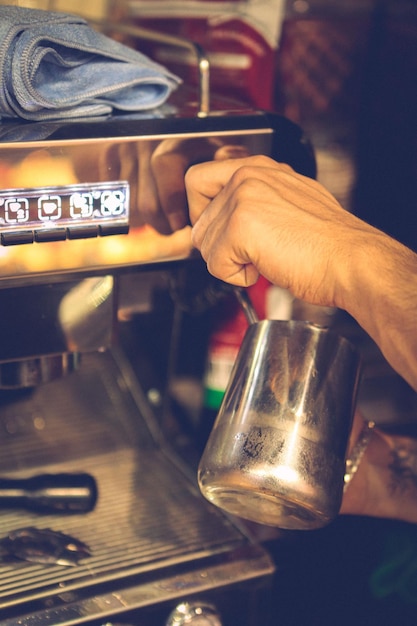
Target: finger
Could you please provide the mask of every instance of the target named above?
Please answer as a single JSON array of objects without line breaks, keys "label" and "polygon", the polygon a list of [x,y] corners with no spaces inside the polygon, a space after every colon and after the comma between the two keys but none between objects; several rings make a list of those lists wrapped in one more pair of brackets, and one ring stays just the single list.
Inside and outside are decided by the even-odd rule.
[{"label": "finger", "polygon": [[[208,271],[217,278],[232,285],[247,287],[255,283],[259,277],[259,271],[250,261],[246,262],[242,262],[240,255],[235,255],[232,250],[230,242],[221,240],[216,235],[216,233],[207,228],[200,242],[200,252],[207,265]],[[213,238],[217,241],[213,245]]]},{"label": "finger", "polygon": [[200,250],[202,257],[206,262],[208,271],[214,276],[233,285],[248,286],[255,283],[259,276],[259,271],[255,266],[246,250],[245,240],[237,236],[234,228],[230,223],[229,207],[227,196],[226,189],[223,189],[209,205],[197,221],[192,230],[192,245]]},{"label": "finger", "polygon": [[267,157],[245,157],[225,160],[221,160],[195,165],[188,170],[185,177],[185,184],[188,201],[191,223],[194,224],[206,208],[210,201],[224,188],[236,171],[246,165],[259,166],[268,164],[270,165],[276,163]]}]

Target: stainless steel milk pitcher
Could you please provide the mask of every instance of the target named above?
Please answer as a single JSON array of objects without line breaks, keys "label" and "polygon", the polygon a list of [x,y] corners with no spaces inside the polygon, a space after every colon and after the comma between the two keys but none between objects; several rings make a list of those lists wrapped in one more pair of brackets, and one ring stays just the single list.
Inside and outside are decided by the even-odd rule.
[{"label": "stainless steel milk pitcher", "polygon": [[198,478],[200,489],[207,499],[228,512],[253,521],[286,529],[313,529],[325,525],[338,514],[342,499],[346,451],[356,397],[360,367],[360,356],[350,342],[330,329],[300,321],[266,320],[250,324],[240,348],[221,407],[199,465]]}]

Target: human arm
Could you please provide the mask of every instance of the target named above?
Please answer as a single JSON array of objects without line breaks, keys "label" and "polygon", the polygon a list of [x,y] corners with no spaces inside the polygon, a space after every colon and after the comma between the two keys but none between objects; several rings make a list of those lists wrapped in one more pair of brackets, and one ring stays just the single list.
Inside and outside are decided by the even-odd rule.
[{"label": "human arm", "polygon": [[417,391],[417,255],[401,244],[343,209],[331,194],[317,182],[294,172],[288,165],[279,164],[264,155],[202,164],[189,168],[185,180],[191,220],[193,245],[200,250],[210,272],[222,280],[239,286],[248,286],[255,283],[260,273],[273,283],[290,290],[295,297],[314,304],[341,308],[351,314],[377,344],[392,367]]}]

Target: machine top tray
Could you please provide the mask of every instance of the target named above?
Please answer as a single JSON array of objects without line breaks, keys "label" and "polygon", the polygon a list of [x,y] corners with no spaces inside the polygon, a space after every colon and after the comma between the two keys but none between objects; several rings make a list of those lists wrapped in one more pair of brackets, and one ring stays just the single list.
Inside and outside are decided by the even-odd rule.
[{"label": "machine top tray", "polygon": [[[156,440],[133,398],[120,371],[107,353],[86,356],[80,369],[66,378],[41,386],[29,396],[10,403],[10,396],[4,396],[0,414],[1,471],[10,478],[49,472],[88,472],[94,476],[98,484],[99,495],[96,508],[88,514],[42,516],[17,510],[3,510],[0,520],[0,538],[22,527],[48,528],[72,536],[90,546],[91,556],[81,560],[75,567],[19,561],[0,564],[0,603],[4,618],[29,613],[21,624],[44,623],[41,617],[52,605],[56,614],[54,624],[65,623],[84,610],[86,603],[99,617],[111,608],[96,600],[103,596],[114,599],[128,585],[132,604],[150,603],[156,600],[145,596],[151,578],[158,591],[158,603],[173,595],[171,583],[164,588],[164,581],[175,577],[176,593],[180,594],[182,575],[189,585],[201,583],[201,571],[223,562],[229,564],[222,576],[236,560],[233,576],[237,581],[271,573],[271,564],[265,554],[254,547],[231,522],[201,497],[196,486],[173,457]],[[209,579],[209,586],[218,584],[214,577]]]}]

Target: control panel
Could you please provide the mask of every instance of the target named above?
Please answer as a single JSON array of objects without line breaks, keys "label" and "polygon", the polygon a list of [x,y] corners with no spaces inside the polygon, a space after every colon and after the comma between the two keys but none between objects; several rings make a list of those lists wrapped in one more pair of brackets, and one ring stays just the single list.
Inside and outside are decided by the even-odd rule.
[{"label": "control panel", "polygon": [[44,187],[27,189],[12,189],[0,190],[0,244],[5,245],[13,245],[37,242],[85,238],[127,233],[129,228],[129,183],[125,181],[112,181],[99,183],[87,183],[72,185]]}]

